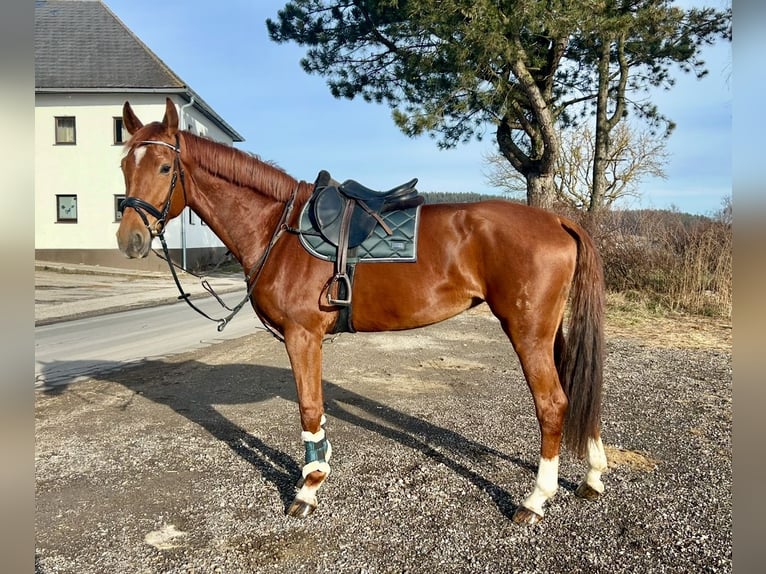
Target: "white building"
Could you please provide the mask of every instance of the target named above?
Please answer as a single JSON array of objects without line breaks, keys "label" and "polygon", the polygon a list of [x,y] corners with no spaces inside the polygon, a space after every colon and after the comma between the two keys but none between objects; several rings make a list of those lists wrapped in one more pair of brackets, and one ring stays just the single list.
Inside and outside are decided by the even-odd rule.
[{"label": "white building", "polygon": [[[146,122],[158,120],[163,117],[166,97],[170,97],[179,108],[179,122],[183,128],[230,145],[244,140],[123,24],[100,0],[50,0],[35,3],[35,260],[79,263],[150,269],[166,269],[166,263],[153,255],[140,261],[126,259],[117,249],[115,236],[120,216],[117,207],[125,192],[120,163],[123,153],[122,109],[124,102],[128,100],[139,118]],[[166,236],[173,260],[191,268],[215,260],[225,249],[219,239],[189,209],[168,225]]]}]

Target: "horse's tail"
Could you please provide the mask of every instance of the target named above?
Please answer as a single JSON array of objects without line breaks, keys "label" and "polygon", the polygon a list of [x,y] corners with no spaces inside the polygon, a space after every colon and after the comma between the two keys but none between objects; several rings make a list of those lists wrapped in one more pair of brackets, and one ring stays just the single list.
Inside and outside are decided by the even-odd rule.
[{"label": "horse's tail", "polygon": [[603,352],[604,281],[602,260],[591,237],[583,228],[571,221],[561,218],[562,227],[577,240],[577,261],[571,291],[570,315],[566,337],[560,341],[557,368],[562,385],[569,401],[563,436],[564,444],[581,457],[585,455],[588,439],[597,438],[600,432],[601,400],[603,377]]}]

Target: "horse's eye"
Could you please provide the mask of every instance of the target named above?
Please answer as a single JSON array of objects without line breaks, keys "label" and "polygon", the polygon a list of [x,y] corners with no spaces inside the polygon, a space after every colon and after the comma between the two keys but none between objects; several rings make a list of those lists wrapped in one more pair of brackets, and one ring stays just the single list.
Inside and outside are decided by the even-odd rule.
[{"label": "horse's eye", "polygon": [[171,169],[171,167],[169,164],[165,164],[161,166],[160,171],[161,174],[166,174],[170,173]]}]

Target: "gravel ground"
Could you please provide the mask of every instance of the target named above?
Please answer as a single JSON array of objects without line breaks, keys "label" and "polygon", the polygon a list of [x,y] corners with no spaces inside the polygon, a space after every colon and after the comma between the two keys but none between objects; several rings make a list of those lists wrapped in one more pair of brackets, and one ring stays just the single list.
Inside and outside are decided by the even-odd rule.
[{"label": "gravel ground", "polygon": [[51,573],[432,572],[502,572],[589,573],[730,572],[732,568],[732,375],[730,351],[657,347],[629,337],[608,337],[603,432],[611,468],[604,478],[607,490],[602,499],[588,504],[573,495],[586,467],[567,452],[562,456],[559,491],[541,524],[524,528],[510,522],[515,507],[532,488],[538,458],[539,438],[532,402],[516,360],[496,321],[481,308],[438,325],[406,333],[343,335],[325,344],[325,391],[328,435],[333,443],[332,474],[320,493],[320,508],[303,522],[286,517],[303,454],[292,380],[284,347],[265,333],[135,367],[36,396],[36,573]]}]

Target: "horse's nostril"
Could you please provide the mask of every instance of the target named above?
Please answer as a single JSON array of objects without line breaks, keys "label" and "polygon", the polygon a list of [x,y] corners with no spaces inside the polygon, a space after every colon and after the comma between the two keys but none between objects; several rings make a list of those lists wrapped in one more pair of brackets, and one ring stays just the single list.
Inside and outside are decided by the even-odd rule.
[{"label": "horse's nostril", "polygon": [[118,246],[120,250],[129,258],[141,258],[147,255],[149,248],[147,241],[152,239],[146,237],[140,230],[136,230],[117,234]]},{"label": "horse's nostril", "polygon": [[148,251],[144,234],[137,231],[131,234],[130,239],[128,252],[132,254],[133,257],[142,257],[146,255],[146,251]]}]

